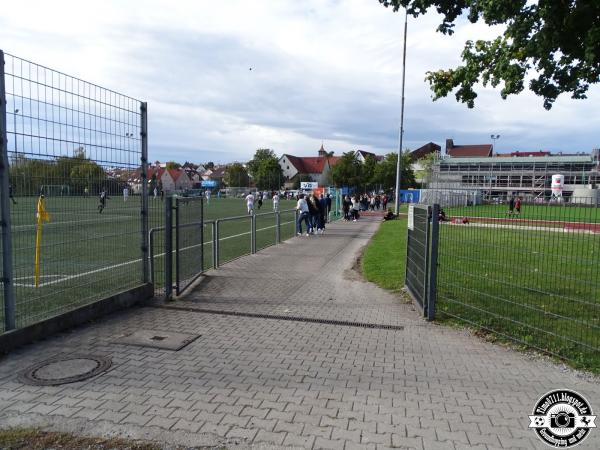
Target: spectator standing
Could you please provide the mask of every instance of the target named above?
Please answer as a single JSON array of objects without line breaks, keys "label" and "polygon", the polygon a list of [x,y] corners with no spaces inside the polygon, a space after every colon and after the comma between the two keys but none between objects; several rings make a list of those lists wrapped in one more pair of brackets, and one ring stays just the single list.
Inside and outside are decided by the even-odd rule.
[{"label": "spectator standing", "polygon": [[275,192],[272,198],[273,204],[273,210],[274,212],[278,212],[279,210],[279,196],[277,192]]},{"label": "spectator standing", "polygon": [[384,194],[381,199],[382,203],[382,207],[385,211],[387,208],[388,198],[386,194]]},{"label": "spectator standing", "polygon": [[324,233],[327,213],[327,201],[324,194],[320,194],[319,205],[319,220],[317,229],[320,231],[320,235]]},{"label": "spectator standing", "polygon": [[11,200],[13,205],[16,205],[17,203],[14,197],[14,193],[12,184],[9,184],[9,197]]},{"label": "spectator standing", "polygon": [[326,199],[326,222],[329,223],[330,219],[330,215],[332,203],[332,200],[330,194],[327,194]]},{"label": "spectator standing", "polygon": [[352,217],[354,222],[358,221],[359,215],[360,206],[359,202],[355,196],[351,198],[352,204]]},{"label": "spectator standing", "polygon": [[352,206],[352,203],[347,195],[343,197],[342,204],[343,219],[346,221],[350,220],[350,210]]},{"label": "spectator standing", "polygon": [[311,229],[311,234],[315,234],[315,230],[317,229],[319,218],[320,213],[319,208],[319,202],[314,193],[309,196],[307,202],[309,210]]},{"label": "spectator standing", "polygon": [[296,225],[296,231],[298,236],[302,236],[302,222],[306,222],[307,231],[306,236],[309,236],[311,227],[310,225],[309,208],[306,200],[303,194],[300,194],[297,202],[296,209],[298,212],[298,217]]},{"label": "spectator standing", "polygon": [[509,201],[509,209],[508,214],[511,215],[514,213],[515,201],[514,195],[513,197],[512,195]]}]

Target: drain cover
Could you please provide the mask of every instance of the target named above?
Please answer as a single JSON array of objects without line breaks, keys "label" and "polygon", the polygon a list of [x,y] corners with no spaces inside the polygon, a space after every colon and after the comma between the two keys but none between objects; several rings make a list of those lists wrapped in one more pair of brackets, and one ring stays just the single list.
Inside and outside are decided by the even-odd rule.
[{"label": "drain cover", "polygon": [[19,374],[20,381],[26,384],[43,386],[50,385],[60,385],[84,380],[95,376],[107,370],[111,367],[112,363],[111,359],[103,356],[89,355],[60,355],[38,363],[28,368]]},{"label": "drain cover", "polygon": [[141,346],[176,351],[181,349],[197,339],[200,335],[161,331],[155,330],[137,330],[137,331],[123,335],[114,342],[118,343]]}]

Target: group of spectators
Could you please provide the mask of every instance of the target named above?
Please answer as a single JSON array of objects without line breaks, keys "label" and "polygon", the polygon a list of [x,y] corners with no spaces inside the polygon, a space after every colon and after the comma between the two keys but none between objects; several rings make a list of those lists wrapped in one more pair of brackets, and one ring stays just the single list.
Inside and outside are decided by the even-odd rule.
[{"label": "group of spectators", "polygon": [[306,236],[313,234],[323,234],[325,230],[325,225],[328,220],[331,209],[332,200],[329,194],[321,194],[318,197],[313,193],[309,195],[299,194],[296,208],[298,211],[298,217],[296,227],[297,236],[303,235],[302,223],[306,223]]},{"label": "group of spectators", "polygon": [[357,221],[360,216],[360,211],[364,211],[386,210],[388,202],[388,198],[387,195],[371,194],[366,193],[361,195],[355,195],[351,197],[347,195],[343,198],[342,202],[343,220],[348,221]]}]

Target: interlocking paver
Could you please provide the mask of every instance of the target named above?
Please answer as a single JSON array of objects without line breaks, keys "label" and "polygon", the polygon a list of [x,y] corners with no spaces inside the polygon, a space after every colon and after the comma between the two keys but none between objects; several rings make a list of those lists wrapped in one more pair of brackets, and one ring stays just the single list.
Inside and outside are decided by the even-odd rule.
[{"label": "interlocking paver", "polygon": [[[535,359],[483,341],[462,330],[425,323],[409,302],[364,281],[351,268],[378,223],[363,219],[356,223],[332,224],[323,237],[294,239],[210,271],[198,289],[172,304],[186,307],[192,312],[146,307],[125,311],[65,335],[47,339],[4,357],[0,366],[0,427],[43,424],[72,429],[91,435],[101,432],[126,433],[131,430],[165,439],[186,435],[194,445],[225,446],[233,439],[256,445],[379,449],[392,448],[541,448],[542,444],[526,426],[534,403],[542,394],[559,386],[580,391],[597,411],[600,407],[600,383],[540,359]],[[15,376],[23,368],[66,350],[76,353],[99,353],[113,357],[113,370],[90,380],[63,386],[24,386]],[[113,343],[114,336],[135,328],[201,333],[202,337],[177,353]],[[404,326],[403,331],[274,320],[193,312],[196,308],[232,311],[238,313],[285,314],[309,318],[343,320]],[[578,449],[600,449],[600,433],[593,433]]]}]

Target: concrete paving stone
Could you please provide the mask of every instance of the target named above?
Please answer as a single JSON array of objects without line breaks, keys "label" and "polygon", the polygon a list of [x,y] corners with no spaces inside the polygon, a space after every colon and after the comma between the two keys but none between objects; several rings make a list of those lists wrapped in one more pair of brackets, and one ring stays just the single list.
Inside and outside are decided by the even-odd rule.
[{"label": "concrete paving stone", "polygon": [[108,400],[110,401],[106,401],[101,405],[101,409],[106,410],[114,411],[116,412],[120,411],[124,408],[125,404],[124,402],[119,402]]},{"label": "concrete paving stone", "polygon": [[26,402],[20,401],[14,401],[4,407],[4,410],[9,411],[13,411],[21,413],[25,413],[26,411],[30,410],[36,406],[38,405],[35,403]]},{"label": "concrete paving stone", "polygon": [[313,445],[313,449],[317,450],[318,449],[342,450],[344,449],[345,444],[345,440],[333,440],[327,439],[320,437],[316,437]]},{"label": "concrete paving stone", "polygon": [[345,443],[344,450],[376,450],[377,448],[377,444],[373,443],[367,444],[362,444],[358,442],[349,440],[346,440]]},{"label": "concrete paving stone", "polygon": [[255,443],[269,443],[279,445],[281,445],[286,437],[286,433],[278,433],[270,432],[263,430],[259,430],[253,441]]},{"label": "concrete paving stone", "polygon": [[271,419],[279,420],[288,422],[292,422],[295,414],[297,413],[293,412],[285,412],[277,410],[270,410],[267,414],[266,418]]},{"label": "concrete paving stone", "polygon": [[377,427],[377,423],[375,422],[368,422],[360,421],[352,419],[349,419],[348,425],[348,429],[351,430],[359,430],[368,431],[374,433],[376,433]]},{"label": "concrete paving stone", "polygon": [[57,405],[49,405],[41,403],[36,405],[27,412],[31,413],[44,414],[49,414],[53,411],[60,407]]},{"label": "concrete paving stone", "polygon": [[362,431],[361,440],[362,443],[372,443],[390,445],[391,439],[392,434],[388,433],[381,434],[377,433],[372,433],[374,432],[364,430]]},{"label": "concrete paving stone", "polygon": [[130,414],[123,418],[120,422],[122,424],[131,424],[135,425],[142,426],[146,425],[154,417],[150,416],[142,415],[143,414],[130,413]]},{"label": "concrete paving stone", "polygon": [[112,411],[103,411],[102,414],[97,417],[98,420],[103,420],[114,423],[118,423],[122,421],[125,417],[129,415],[129,413],[125,413]]},{"label": "concrete paving stone", "polygon": [[447,431],[443,429],[435,429],[436,436],[438,441],[449,441],[458,442],[462,443],[466,445],[469,444],[469,441],[465,432],[466,431]]},{"label": "concrete paving stone", "polygon": [[305,425],[301,423],[292,423],[279,420],[275,426],[273,432],[285,432],[294,433],[298,435],[302,434]]},{"label": "concrete paving stone", "polygon": [[501,447],[498,435],[483,435],[471,432],[467,432],[467,436],[471,445],[483,444],[489,446]]},{"label": "concrete paving stone", "polygon": [[219,404],[215,410],[216,413],[222,413],[235,415],[239,415],[244,408],[243,406],[239,405]]},{"label": "concrete paving stone", "polygon": [[443,442],[430,438],[424,437],[423,440],[423,446],[424,450],[455,450],[455,444],[451,441],[447,441]]},{"label": "concrete paving stone", "polygon": [[334,408],[325,408],[314,406],[311,410],[311,415],[324,416],[326,416],[332,418],[336,418],[338,413],[338,410]]},{"label": "concrete paving stone", "polygon": [[241,416],[229,414],[225,414],[225,415],[219,424],[222,425],[230,425],[238,427],[243,428],[249,423],[250,417],[245,416]]},{"label": "concrete paving stone", "polygon": [[158,406],[150,406],[148,410],[147,409],[146,414],[164,417],[168,417],[172,414],[175,409],[173,408],[169,408]]},{"label": "concrete paving stone", "polygon": [[399,425],[393,424],[392,425],[385,423],[379,423],[378,421],[376,428],[376,432],[380,434],[388,433],[392,433],[400,435],[406,435],[407,431],[406,430],[406,426],[402,424],[403,425]]},{"label": "concrete paving stone", "polygon": [[154,407],[166,407],[172,400],[168,398],[152,396],[149,396],[143,404],[148,405]]},{"label": "concrete paving stone", "polygon": [[330,440],[332,433],[332,427],[325,427],[315,426],[311,424],[306,424],[303,429],[302,435],[309,436],[319,436]]},{"label": "concrete paving stone", "polygon": [[348,419],[344,418],[334,418],[324,415],[326,416],[322,416],[320,423],[320,426],[327,426],[336,427],[340,429],[344,429],[344,430],[348,429]]},{"label": "concrete paving stone", "polygon": [[244,441],[250,442],[254,439],[258,432],[258,430],[254,429],[245,428],[237,427],[233,427],[227,432],[226,437],[229,439],[240,439]]},{"label": "concrete paving stone", "polygon": [[350,430],[333,427],[332,431],[331,440],[344,440],[359,443],[361,442],[361,430],[356,430],[350,431]]},{"label": "concrete paving stone", "polygon": [[228,432],[232,427],[231,425],[218,425],[210,422],[206,422],[202,426],[199,431],[201,433],[213,434],[221,437],[225,437]]},{"label": "concrete paving stone", "polygon": [[272,419],[263,419],[255,417],[250,417],[247,427],[255,429],[262,429],[266,431],[273,431],[278,420]]},{"label": "concrete paving stone", "polygon": [[237,401],[237,397],[232,397],[226,396],[222,394],[217,394],[212,398],[210,402],[213,403],[223,404],[230,405],[230,406],[235,405]]},{"label": "concrete paving stone", "polygon": [[224,413],[212,413],[204,411],[200,411],[196,417],[195,420],[197,421],[201,421],[209,423],[217,424],[221,422],[221,421],[225,415]]},{"label": "concrete paving stone", "polygon": [[81,408],[81,409],[71,416],[74,418],[81,418],[86,419],[91,421],[97,418],[104,413],[104,411],[96,409],[85,408]]},{"label": "concrete paving stone", "polygon": [[410,449],[423,450],[423,441],[421,437],[408,437],[392,434],[391,438],[392,442],[392,448]]},{"label": "concrete paving stone", "polygon": [[196,410],[176,409],[171,413],[170,417],[172,418],[176,418],[183,419],[189,421],[194,421],[195,417],[196,417],[200,411]]},{"label": "concrete paving stone", "polygon": [[283,442],[283,446],[288,447],[294,447],[306,449],[310,449],[313,448],[315,437],[309,436],[296,435],[292,433],[287,433]]},{"label": "concrete paving stone", "polygon": [[[252,407],[250,406],[246,406],[241,410],[240,415],[243,416],[250,416],[263,419],[266,418],[267,414],[269,413],[269,409],[265,409]],[[243,406],[241,405],[235,405],[238,406]]]},{"label": "concrete paving stone", "polygon": [[277,402],[265,400],[258,406],[262,409],[266,409],[277,410],[282,412],[284,411],[287,404],[283,402]]}]

